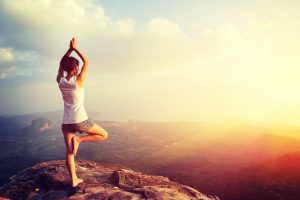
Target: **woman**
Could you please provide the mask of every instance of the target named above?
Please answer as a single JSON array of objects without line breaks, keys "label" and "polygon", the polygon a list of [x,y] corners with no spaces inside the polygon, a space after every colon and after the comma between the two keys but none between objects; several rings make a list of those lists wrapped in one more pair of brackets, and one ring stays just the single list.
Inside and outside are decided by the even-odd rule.
[{"label": "woman", "polygon": [[[61,91],[64,102],[64,109],[63,122],[61,127],[63,133],[66,146],[66,165],[70,174],[72,181],[72,186],[74,187],[83,182],[83,179],[79,179],[76,174],[75,163],[74,157],[76,154],[80,143],[85,142],[102,141],[107,139],[108,135],[107,131],[95,123],[89,120],[86,112],[84,106],[84,81],[86,77],[88,71],[89,65],[88,61],[85,57],[76,47],[76,41],[74,37],[70,42],[70,47],[62,58],[60,62],[57,78],[57,82]],[[79,61],[75,58],[70,56],[71,52],[75,51],[83,61],[83,65],[79,73]],[[84,136],[77,136],[76,133],[77,132],[83,133],[84,132],[88,134]],[[64,71],[68,74],[64,77]]]}]

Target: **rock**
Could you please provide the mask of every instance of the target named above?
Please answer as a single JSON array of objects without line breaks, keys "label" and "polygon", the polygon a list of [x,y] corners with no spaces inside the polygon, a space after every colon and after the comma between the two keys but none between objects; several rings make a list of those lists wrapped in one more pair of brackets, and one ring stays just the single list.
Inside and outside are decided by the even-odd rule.
[{"label": "rock", "polygon": [[40,117],[34,120],[32,120],[30,127],[32,132],[36,133],[40,133],[46,130],[54,128],[53,127],[53,126],[52,122],[42,117]]},{"label": "rock", "polygon": [[105,200],[109,199],[114,200],[144,200],[148,199],[155,200],[218,200],[218,197],[205,195],[193,188],[171,181],[167,177],[148,175],[134,171],[128,168],[115,165],[111,165],[83,160],[76,161],[76,168],[78,177],[84,179],[84,182],[80,184],[75,188],[71,187],[71,182],[68,171],[66,168],[64,160],[56,160],[54,161],[44,162],[23,170],[18,173],[9,183],[0,188],[0,198],[38,200],[38,199],[57,200],[59,199],[64,200],[68,199],[73,200],[84,200],[86,199]]}]

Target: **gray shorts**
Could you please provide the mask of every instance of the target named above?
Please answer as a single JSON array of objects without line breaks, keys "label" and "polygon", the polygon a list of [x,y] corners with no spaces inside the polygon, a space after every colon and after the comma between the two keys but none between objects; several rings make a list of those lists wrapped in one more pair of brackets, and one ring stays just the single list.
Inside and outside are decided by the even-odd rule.
[{"label": "gray shorts", "polygon": [[89,120],[85,120],[85,121],[79,123],[71,124],[62,124],[61,128],[64,133],[67,132],[79,132],[80,134],[89,130],[94,124],[95,123]]}]

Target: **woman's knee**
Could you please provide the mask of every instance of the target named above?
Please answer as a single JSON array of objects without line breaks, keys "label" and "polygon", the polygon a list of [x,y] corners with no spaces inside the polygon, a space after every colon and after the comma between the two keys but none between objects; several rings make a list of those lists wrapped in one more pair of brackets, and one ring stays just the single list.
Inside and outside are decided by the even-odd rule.
[{"label": "woman's knee", "polygon": [[66,148],[66,152],[67,154],[70,153],[68,154],[72,153],[72,147],[73,149],[72,144],[72,137],[75,136],[75,133],[71,132],[63,132],[64,140]]},{"label": "woman's knee", "polygon": [[95,125],[88,131],[86,133],[90,134],[94,135],[92,134],[100,136],[102,139],[103,140],[107,139],[109,134],[108,133],[106,130],[97,124],[93,124]]},{"label": "woman's knee", "polygon": [[107,131],[103,129],[98,135],[103,139],[101,140],[106,140],[108,137],[108,132]]}]

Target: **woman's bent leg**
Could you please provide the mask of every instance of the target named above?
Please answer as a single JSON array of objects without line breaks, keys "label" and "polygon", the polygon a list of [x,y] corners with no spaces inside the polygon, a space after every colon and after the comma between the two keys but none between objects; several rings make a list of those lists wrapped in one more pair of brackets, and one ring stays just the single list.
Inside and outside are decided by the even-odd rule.
[{"label": "woman's bent leg", "polygon": [[75,136],[72,138],[73,150],[73,154],[76,155],[79,145],[82,142],[97,142],[105,140],[108,138],[108,134],[107,131],[97,124],[95,122],[94,124],[88,131],[84,132],[90,135],[82,136]]}]

